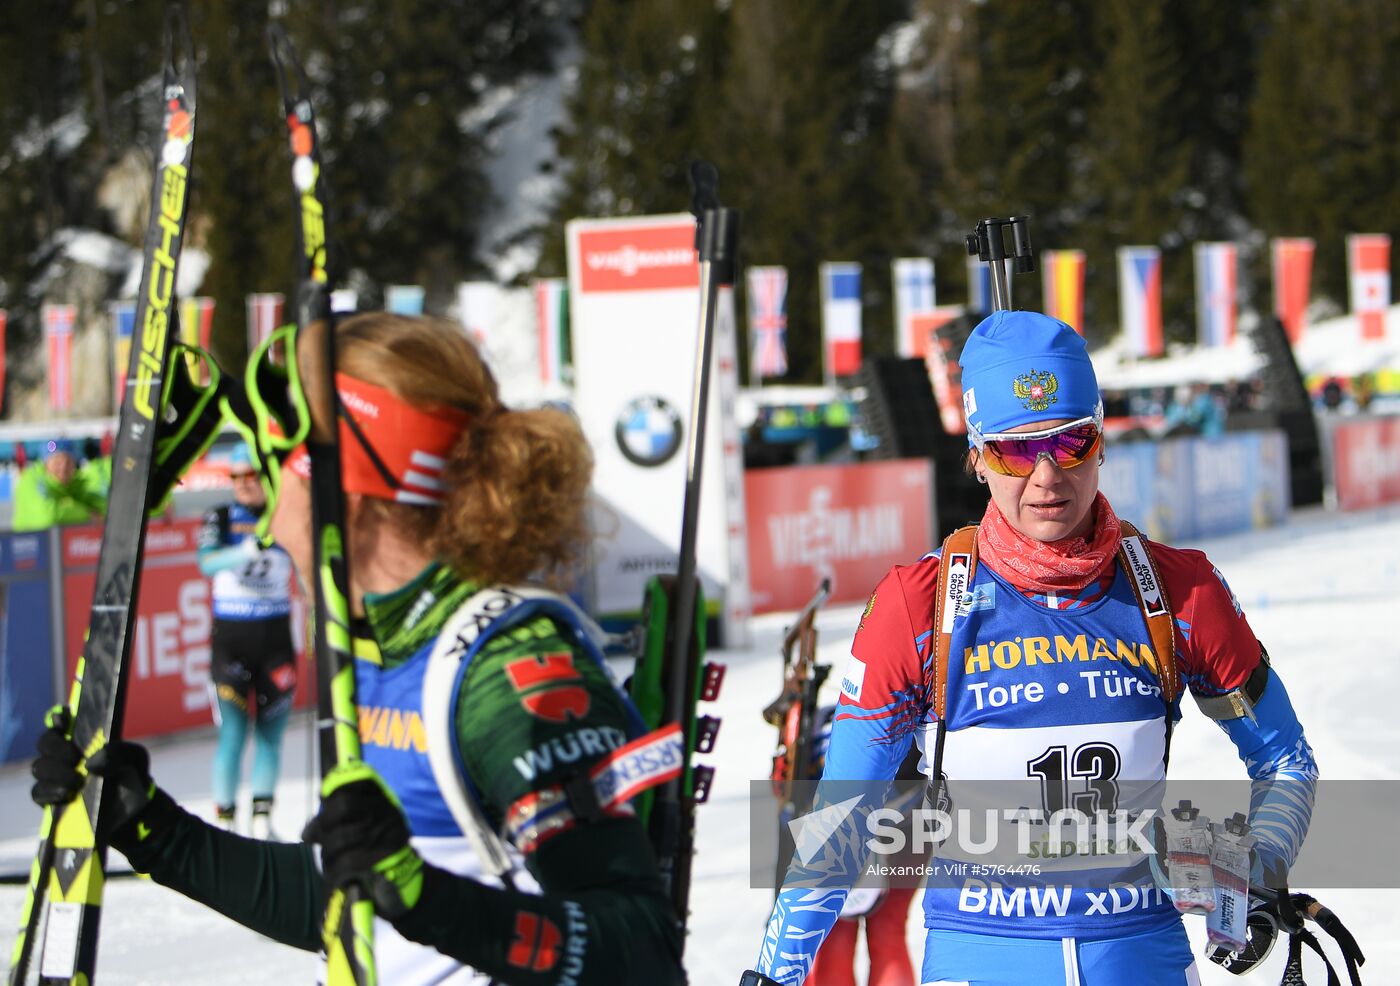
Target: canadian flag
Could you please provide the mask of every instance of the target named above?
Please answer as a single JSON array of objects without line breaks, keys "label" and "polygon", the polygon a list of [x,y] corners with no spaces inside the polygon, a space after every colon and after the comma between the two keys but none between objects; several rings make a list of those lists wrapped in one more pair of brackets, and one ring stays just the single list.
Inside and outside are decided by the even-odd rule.
[{"label": "canadian flag", "polygon": [[1390,237],[1386,234],[1353,234],[1347,237],[1351,304],[1352,312],[1358,317],[1361,339],[1380,339],[1385,337],[1385,312],[1390,303]]}]

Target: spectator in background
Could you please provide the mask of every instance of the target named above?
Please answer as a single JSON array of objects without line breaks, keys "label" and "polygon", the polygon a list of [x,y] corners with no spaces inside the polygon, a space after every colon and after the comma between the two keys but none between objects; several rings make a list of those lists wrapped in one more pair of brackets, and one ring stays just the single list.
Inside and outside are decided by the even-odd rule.
[{"label": "spectator in background", "polygon": [[251,716],[254,721],[254,760],[251,772],[252,813],[249,834],[258,839],[271,838],[270,817],[280,770],[281,745],[296,686],[295,654],[290,629],[292,567],[288,554],[278,546],[263,548],[254,532],[268,501],[247,447],[241,443],[232,450],[230,468],[234,500],[207,513],[197,536],[199,568],[212,581],[211,673],[219,738],[213,765],[212,785],[217,823],[229,830],[234,828],[242,756]]},{"label": "spectator in background", "polygon": [[1224,415],[1218,402],[1205,383],[1198,382],[1177,387],[1165,412],[1165,428],[1167,437],[1186,434],[1208,437],[1217,437],[1224,434]]},{"label": "spectator in background", "polygon": [[26,467],[21,473],[15,489],[12,528],[17,531],[41,530],[52,526],[85,523],[102,517],[106,507],[106,493],[91,475],[79,470],[72,444],[63,438],[46,442],[42,461]]}]

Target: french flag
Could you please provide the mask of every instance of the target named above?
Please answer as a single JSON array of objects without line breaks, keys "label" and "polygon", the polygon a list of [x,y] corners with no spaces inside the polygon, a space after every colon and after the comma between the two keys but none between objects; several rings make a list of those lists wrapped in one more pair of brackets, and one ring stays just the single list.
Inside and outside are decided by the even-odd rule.
[{"label": "french flag", "polygon": [[1352,234],[1347,237],[1348,263],[1352,312],[1358,316],[1362,339],[1382,339],[1385,335],[1385,312],[1390,304],[1390,237],[1386,234]]},{"label": "french flag", "polygon": [[1237,274],[1237,248],[1232,242],[1196,243],[1194,248],[1198,342],[1202,347],[1221,347],[1229,345],[1234,338],[1236,326]]},{"label": "french flag", "polygon": [[50,408],[55,411],[65,411],[72,408],[72,356],[74,323],[76,315],[75,306],[64,304],[45,304],[41,310],[47,343]]},{"label": "french flag", "polygon": [[1130,353],[1135,356],[1159,356],[1163,351],[1161,312],[1161,250],[1154,246],[1123,246],[1117,250],[1119,274],[1120,314],[1122,330],[1127,339]]},{"label": "french flag", "polygon": [[861,264],[848,262],[835,262],[821,264],[820,275],[826,378],[830,384],[836,377],[848,376],[857,372],[862,362],[861,341],[861,301],[860,292]]}]

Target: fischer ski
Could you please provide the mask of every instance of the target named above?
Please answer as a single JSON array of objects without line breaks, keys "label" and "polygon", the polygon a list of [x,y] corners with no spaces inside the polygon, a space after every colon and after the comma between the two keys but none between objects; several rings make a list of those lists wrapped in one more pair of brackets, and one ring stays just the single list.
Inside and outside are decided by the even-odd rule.
[{"label": "fischer ski", "polygon": [[[163,123],[156,148],[154,181],[136,314],[137,342],[132,348],[113,455],[112,479],[85,646],[78,663],[68,703],[72,740],[88,756],[120,736],[145,542],[147,513],[152,496],[157,442],[165,423],[165,381],[170,369],[176,314],[176,276],[186,222],[196,107],[193,47],[183,9],[174,3],[166,8],[164,78],[162,90]],[[103,790],[102,778],[89,776],[79,797],[60,810],[46,809],[10,970],[10,986],[25,983],[36,946],[42,946],[39,973],[42,984],[93,982],[105,876],[105,846],[97,837]],[[183,46],[181,69],[175,67],[176,42]]]},{"label": "fischer ski", "polygon": [[697,574],[696,548],[715,309],[719,286],[733,284],[737,267],[739,213],[720,205],[716,190],[718,174],[713,165],[698,161],[691,164],[692,209],[697,219],[696,245],[700,270],[700,305],[694,381],[687,439],[687,471],[677,575],[651,579],[646,586],[643,605],[644,642],[630,691],[649,729],[678,722],[685,732],[684,762],[681,774],[638,800],[639,816],[647,826],[667,894],[674,907],[683,946],[687,920],[696,805],[707,800],[714,768],[692,764],[694,755],[712,750],[720,723],[717,717],[696,717],[696,702],[716,699],[723,679],[723,667],[703,662],[705,610]]},{"label": "fischer ski", "polygon": [[[285,32],[276,24],[269,26],[268,43],[283,101],[292,158],[291,178],[298,215],[298,281],[294,349],[303,334],[319,327],[322,366],[316,392],[329,403],[321,420],[330,422],[323,435],[312,426],[306,442],[310,456],[313,545],[314,655],[316,664],[320,765],[323,776],[335,767],[361,759],[350,625],[348,556],[345,547],[345,518],[334,373],[336,363],[335,322],[330,303],[332,280],[329,268],[326,201],[319,144],[306,75]],[[322,931],[328,985],[376,983],[373,937],[374,905],[360,887],[334,891],[327,905]],[[296,353],[291,353],[288,360],[295,373]]]},{"label": "fischer ski", "polygon": [[814,595],[798,615],[794,624],[785,634],[782,646],[784,677],[782,693],[762,712],[764,720],[780,730],[771,776],[775,796],[779,799],[779,845],[775,889],[780,891],[793,851],[793,843],[789,822],[808,811],[811,799],[810,786],[798,783],[818,779],[812,764],[813,731],[819,693],[832,667],[816,663],[817,632],[814,619],[830,593],[830,579],[823,579]]}]

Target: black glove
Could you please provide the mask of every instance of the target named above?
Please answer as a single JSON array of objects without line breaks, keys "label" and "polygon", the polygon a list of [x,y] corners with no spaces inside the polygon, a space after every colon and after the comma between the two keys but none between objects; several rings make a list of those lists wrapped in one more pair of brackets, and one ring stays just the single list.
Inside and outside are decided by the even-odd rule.
[{"label": "black glove", "polygon": [[372,767],[360,760],[333,768],[323,780],[321,809],[301,833],[304,841],[321,845],[321,866],[326,881],[332,889],[341,889],[351,884],[359,884],[373,900],[377,914],[393,922],[405,915],[416,905],[423,889],[423,861],[409,844],[410,833],[397,799]]},{"label": "black glove", "polygon": [[39,736],[36,746],[38,754],[30,769],[36,781],[31,790],[31,799],[41,807],[57,808],[73,800],[81,790],[86,778],[79,768],[83,755],[69,737],[71,717],[65,706],[56,706],[48,711],[45,718],[46,730]]},{"label": "black glove", "polygon": [[98,838],[125,853],[136,844],[144,842],[157,830],[164,830],[164,824],[175,809],[173,802],[157,789],[150,775],[149,755],[145,748],[135,743],[116,741],[101,748],[86,761],[86,769],[81,769],[82,753],[69,736],[71,717],[67,709],[59,706],[46,715],[46,728],[37,742],[38,755],[30,770],[36,780],[30,796],[37,804],[57,809],[72,801],[83,788],[88,773],[104,778],[107,801],[99,818]]},{"label": "black glove", "polygon": [[738,986],[780,986],[777,982],[753,970],[746,970],[742,975]]}]

